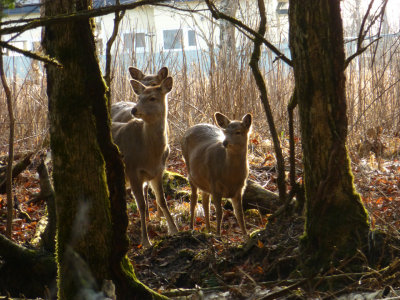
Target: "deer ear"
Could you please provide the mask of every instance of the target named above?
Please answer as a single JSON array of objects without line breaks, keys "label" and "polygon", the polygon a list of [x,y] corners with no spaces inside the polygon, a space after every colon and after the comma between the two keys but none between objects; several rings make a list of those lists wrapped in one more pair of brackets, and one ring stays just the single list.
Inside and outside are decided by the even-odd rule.
[{"label": "deer ear", "polygon": [[168,68],[166,67],[164,67],[160,69],[157,74],[158,77],[161,81],[165,79],[166,77],[167,79],[168,73]]},{"label": "deer ear", "polygon": [[218,126],[222,128],[226,128],[229,124],[230,122],[229,118],[222,114],[223,113],[216,112],[214,115],[215,120]]},{"label": "deer ear", "polygon": [[173,79],[172,77],[168,77],[166,78],[161,82],[160,86],[162,90],[165,94],[171,91],[173,86]]},{"label": "deer ear", "polygon": [[140,95],[144,91],[146,87],[143,84],[136,80],[132,79],[133,80],[130,80],[131,85],[134,91],[137,95]]},{"label": "deer ear", "polygon": [[247,114],[242,118],[242,122],[247,129],[249,129],[252,123],[252,116],[249,112],[249,114]]},{"label": "deer ear", "polygon": [[145,76],[140,70],[134,67],[129,67],[128,69],[130,74],[133,79],[138,80],[142,80]]}]

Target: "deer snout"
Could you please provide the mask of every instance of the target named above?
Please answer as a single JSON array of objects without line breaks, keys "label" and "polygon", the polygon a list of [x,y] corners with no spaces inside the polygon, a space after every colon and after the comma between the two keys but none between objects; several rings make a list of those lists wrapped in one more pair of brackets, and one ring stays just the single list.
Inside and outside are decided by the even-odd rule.
[{"label": "deer snout", "polygon": [[133,115],[135,115],[137,113],[137,109],[136,106],[132,108],[131,113]]},{"label": "deer snout", "polygon": [[223,141],[223,145],[226,149],[227,148],[229,143],[227,142],[229,141],[225,140]]}]

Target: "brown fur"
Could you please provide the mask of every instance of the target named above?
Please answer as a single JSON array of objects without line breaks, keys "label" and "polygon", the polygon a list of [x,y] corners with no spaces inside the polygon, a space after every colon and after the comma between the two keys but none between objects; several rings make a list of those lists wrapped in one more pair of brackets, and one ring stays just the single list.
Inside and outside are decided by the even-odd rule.
[{"label": "brown fur", "polygon": [[164,195],[162,184],[162,177],[169,152],[167,133],[167,99],[166,95],[171,91],[173,82],[172,77],[168,77],[163,80],[159,86],[147,87],[135,80],[131,80],[132,88],[139,97],[138,102],[131,111],[134,116],[131,120],[125,123],[117,122],[112,122],[112,135],[122,154],[124,159],[126,176],[130,183],[132,191],[135,197],[141,218],[142,242],[143,246],[147,246],[151,245],[147,234],[145,200],[143,192],[143,183],[149,182],[156,196],[157,203],[167,220],[170,234],[178,232],[177,228],[168,209]]},{"label": "brown fur", "polygon": [[243,234],[247,235],[244,219],[242,204],[242,196],[248,174],[247,152],[248,136],[250,130],[252,119],[250,113],[243,117],[242,121],[231,121],[227,117],[220,113],[215,113],[215,120],[219,127],[207,124],[198,124],[188,129],[183,138],[182,143],[182,151],[187,167],[189,180],[192,190],[190,210],[191,210],[191,229],[194,225],[194,212],[197,201],[197,189],[202,189],[202,201],[205,213],[206,227],[210,231],[209,216],[209,195],[211,195],[216,208],[217,220],[217,234],[220,235],[221,227],[222,212],[221,201],[222,197],[231,198],[234,209],[235,215]]}]

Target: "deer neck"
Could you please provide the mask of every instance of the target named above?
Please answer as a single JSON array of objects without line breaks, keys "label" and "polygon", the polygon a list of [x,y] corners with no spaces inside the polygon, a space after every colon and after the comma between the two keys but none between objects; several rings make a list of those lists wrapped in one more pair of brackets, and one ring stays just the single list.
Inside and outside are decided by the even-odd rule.
[{"label": "deer neck", "polygon": [[225,161],[226,169],[234,170],[243,169],[243,170],[247,169],[247,145],[244,151],[226,151],[226,157]]},{"label": "deer neck", "polygon": [[158,145],[164,147],[167,143],[167,132],[166,128],[167,128],[166,120],[163,120],[159,122],[147,123],[145,122],[143,126],[144,136],[148,143],[154,145]]}]

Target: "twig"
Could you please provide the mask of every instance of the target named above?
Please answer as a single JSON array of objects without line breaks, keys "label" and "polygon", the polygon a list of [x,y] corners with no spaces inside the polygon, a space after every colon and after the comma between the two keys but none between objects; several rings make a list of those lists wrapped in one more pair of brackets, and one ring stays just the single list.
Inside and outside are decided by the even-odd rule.
[{"label": "twig", "polygon": [[[328,280],[346,278],[350,277],[354,277],[369,276],[376,273],[376,271],[371,272],[355,273],[351,273],[339,274],[327,276],[317,276],[313,278],[299,278],[283,280],[275,281],[256,282],[258,286],[267,287],[281,286],[291,284],[290,286],[285,289],[285,293],[287,289],[291,290],[302,285],[307,282],[311,280],[315,280],[324,279]],[[211,287],[204,288],[186,289],[181,289],[166,291],[162,293],[165,296],[169,297],[188,296],[192,294],[196,293],[200,291],[207,292],[222,290],[232,289],[236,290],[242,287],[254,287],[254,282],[240,285],[227,285]],[[265,297],[271,296],[273,294],[270,294]],[[276,293],[282,292],[282,290]],[[269,299],[267,298],[262,298],[263,299]],[[269,298],[270,299],[276,299],[274,298]],[[275,293],[273,295],[277,296]]]},{"label": "twig", "polygon": [[[379,27],[379,29],[378,38],[369,43],[366,47],[362,47],[363,40],[364,41],[367,34],[370,29],[380,17],[383,19],[383,17],[387,3],[388,0],[384,0],[382,3],[382,6],[380,11],[378,15],[374,16],[374,17],[368,25],[366,29],[364,30],[365,25],[370,14],[373,4],[375,0],[371,0],[361,23],[358,36],[357,39],[357,48],[355,53],[348,57],[345,61],[344,68],[346,69],[347,67],[354,58],[360,55],[364,52],[374,43],[380,40],[380,37],[379,37],[381,29],[382,23],[382,21]],[[375,58],[375,54],[374,52],[374,56]]]},{"label": "twig", "polygon": [[237,27],[240,28],[255,37],[254,38],[254,39],[258,39],[273,52],[277,55],[277,59],[278,58],[285,62],[287,65],[292,66],[292,61],[288,58],[278,49],[267,40],[265,39],[263,35],[258,32],[257,32],[239,20],[235,18],[225,14],[218,10],[214,3],[209,0],[205,0],[206,3],[211,13],[215,19],[224,19],[232,23]]},{"label": "twig", "polygon": [[279,199],[282,204],[286,202],[287,195],[286,195],[285,172],[285,165],[282,151],[271,108],[269,102],[266,85],[259,67],[259,62],[261,54],[261,48],[263,36],[265,35],[266,29],[266,14],[264,0],[258,0],[259,14],[261,19],[258,30],[258,36],[255,38],[253,51],[249,63],[253,73],[253,75],[260,93],[260,99],[263,105],[273,142],[276,156],[278,176],[277,182],[279,193]]},{"label": "twig", "polygon": [[[125,10],[120,12],[115,12],[114,24],[113,31],[111,35],[106,44],[106,59],[105,72],[104,79],[108,87],[106,93],[108,100],[108,109],[111,110],[111,83],[113,79],[111,75],[111,51],[112,45],[113,45],[118,34],[119,27],[120,23],[123,18],[125,14]],[[117,0],[116,3],[118,5],[120,4],[120,0]]]},{"label": "twig", "polygon": [[[167,2],[167,0],[143,0],[135,2],[126,4],[116,5],[112,5],[96,9],[86,10],[81,11],[71,14],[65,14],[49,17],[34,18],[29,20],[26,24],[14,26],[15,27],[8,27],[0,29],[0,35],[5,35],[9,34],[22,32],[33,29],[39,27],[60,23],[70,22],[74,22],[78,20],[92,18],[102,16],[121,11],[134,9],[146,5],[153,5],[164,2]],[[0,23],[0,25],[8,25],[13,22],[3,22],[5,23]],[[18,20],[13,23],[20,23],[25,21]]]},{"label": "twig", "polygon": [[283,289],[276,292],[271,293],[264,297],[259,300],[261,300],[276,299],[280,297],[284,296],[291,292],[293,290],[301,286],[306,283],[309,279],[305,279],[297,283],[291,285]]},{"label": "twig", "polygon": [[254,284],[252,285],[257,285],[257,282],[247,273],[241,268],[239,267],[236,268],[245,276]]},{"label": "twig", "polygon": [[[12,99],[11,91],[7,82],[4,70],[2,50],[1,43],[0,46],[0,74],[1,80],[6,97],[9,119],[9,138],[8,161],[6,181],[7,205],[7,215],[6,236],[11,239],[12,229],[12,223],[14,211],[13,210],[13,202],[12,179],[12,167],[14,152],[14,134],[15,122],[13,110]],[[3,6],[4,5],[0,4],[0,20],[3,13]]]}]

